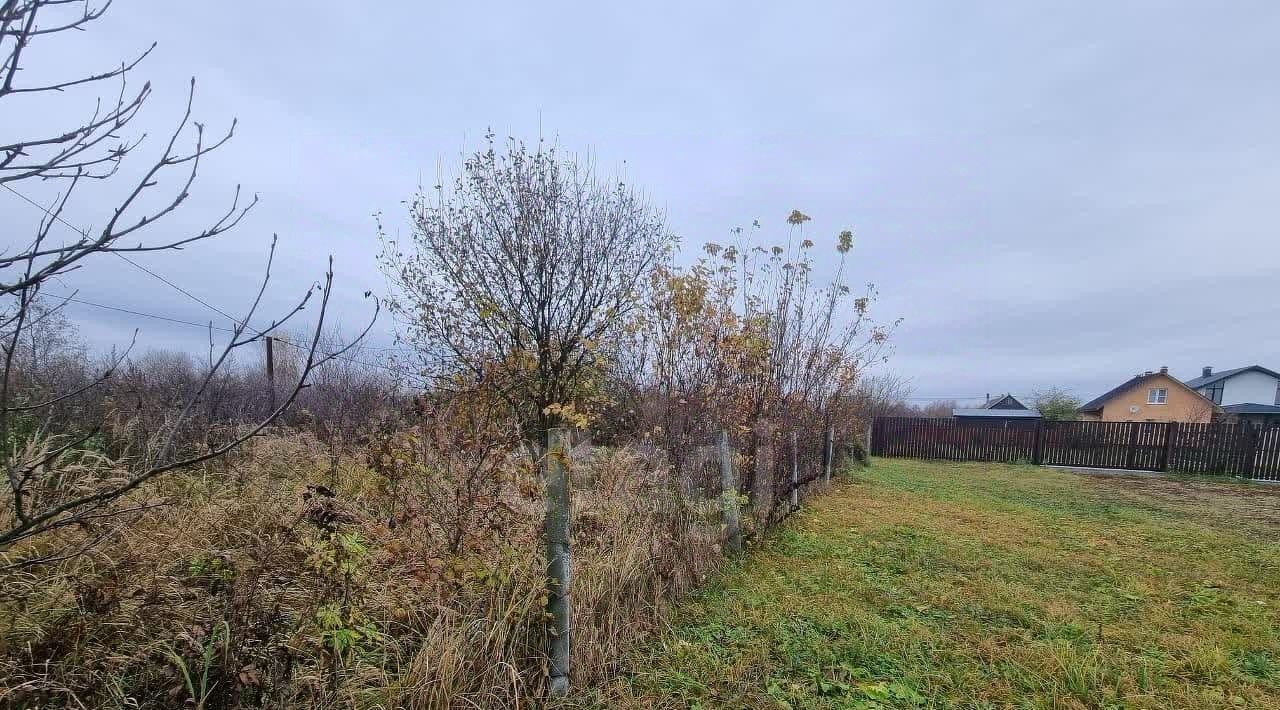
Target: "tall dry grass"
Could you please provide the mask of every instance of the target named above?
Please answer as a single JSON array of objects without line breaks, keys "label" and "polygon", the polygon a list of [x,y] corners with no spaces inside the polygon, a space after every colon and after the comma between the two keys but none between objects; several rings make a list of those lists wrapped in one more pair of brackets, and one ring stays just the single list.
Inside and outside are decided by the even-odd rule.
[{"label": "tall dry grass", "polygon": [[[486,528],[453,551],[406,492],[407,481],[391,482],[357,459],[344,459],[333,476],[325,448],[303,435],[260,439],[224,468],[174,475],[147,493],[146,500],[167,503],[136,514],[89,554],[4,575],[0,601],[0,705],[16,707],[364,707],[368,708],[521,707],[538,703],[543,691],[544,597],[540,488],[530,466],[506,465],[486,508]],[[573,682],[585,687],[616,671],[627,650],[661,624],[663,606],[703,580],[720,561],[716,501],[688,499],[660,464],[633,451],[598,449],[574,462]],[[448,478],[451,469],[443,462],[428,474]],[[63,535],[93,535],[102,531],[68,530]]]}]

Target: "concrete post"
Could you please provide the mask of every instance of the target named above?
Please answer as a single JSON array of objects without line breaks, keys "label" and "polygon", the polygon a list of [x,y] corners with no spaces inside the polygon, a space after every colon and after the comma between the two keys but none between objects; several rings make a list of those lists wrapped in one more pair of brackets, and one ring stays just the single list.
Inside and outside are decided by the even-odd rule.
[{"label": "concrete post", "polygon": [[742,541],[737,478],[734,470],[728,432],[722,429],[718,435],[718,453],[721,476],[723,517],[726,535],[726,552],[731,555],[736,555],[742,552]]},{"label": "concrete post", "polygon": [[548,431],[545,460],[546,510],[545,526],[548,587],[547,607],[551,622],[547,651],[548,655],[549,692],[552,697],[565,697],[569,690],[570,636],[570,594],[571,572],[570,537],[570,482],[569,478],[570,430],[557,427]]}]

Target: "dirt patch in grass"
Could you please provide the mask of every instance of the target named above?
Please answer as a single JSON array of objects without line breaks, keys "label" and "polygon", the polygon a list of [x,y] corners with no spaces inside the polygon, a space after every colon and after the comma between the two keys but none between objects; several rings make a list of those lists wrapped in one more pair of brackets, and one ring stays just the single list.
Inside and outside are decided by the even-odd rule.
[{"label": "dirt patch in grass", "polygon": [[1181,510],[1191,509],[1196,514],[1220,521],[1248,521],[1280,529],[1280,485],[1261,484],[1234,480],[1212,480],[1157,476],[1122,476],[1082,473],[1081,478],[1101,494],[1120,501],[1162,505]]}]

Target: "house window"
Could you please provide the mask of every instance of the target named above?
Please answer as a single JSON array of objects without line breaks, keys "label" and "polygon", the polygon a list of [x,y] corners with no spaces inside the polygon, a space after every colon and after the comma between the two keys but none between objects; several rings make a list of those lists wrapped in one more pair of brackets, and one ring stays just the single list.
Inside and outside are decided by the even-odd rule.
[{"label": "house window", "polygon": [[1167,404],[1167,388],[1151,388],[1149,391],[1148,404]]},{"label": "house window", "polygon": [[1222,404],[1222,397],[1225,384],[1222,380],[1207,387],[1204,392],[1205,396],[1215,404]]}]

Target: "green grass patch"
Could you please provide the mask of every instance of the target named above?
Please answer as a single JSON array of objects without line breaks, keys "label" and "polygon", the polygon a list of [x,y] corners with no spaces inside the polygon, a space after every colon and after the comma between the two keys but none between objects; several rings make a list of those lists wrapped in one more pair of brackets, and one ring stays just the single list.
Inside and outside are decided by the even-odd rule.
[{"label": "green grass patch", "polygon": [[852,473],[768,538],[762,546],[678,609],[674,629],[633,662],[611,703],[668,707],[883,708],[1280,708],[1280,639],[1276,636],[1280,596],[1280,495],[1273,489],[1191,479],[1105,478],[1032,467],[878,459],[871,468]]}]

